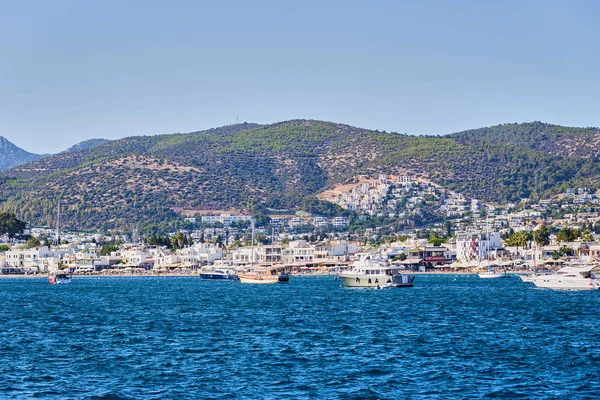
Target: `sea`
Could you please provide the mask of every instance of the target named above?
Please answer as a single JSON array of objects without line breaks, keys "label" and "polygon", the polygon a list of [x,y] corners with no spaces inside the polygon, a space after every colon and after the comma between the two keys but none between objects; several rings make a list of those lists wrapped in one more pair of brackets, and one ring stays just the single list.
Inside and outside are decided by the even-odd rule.
[{"label": "sea", "polygon": [[474,275],[417,275],[414,288],[376,290],[343,288],[333,277],[292,277],[290,284],[246,285],[236,282],[203,281],[195,277],[75,277],[71,285],[51,285],[44,279],[0,279],[0,399],[331,399],[413,399],[522,398],[591,399],[600,397],[600,291],[556,291],[533,288],[517,279],[479,279]]}]

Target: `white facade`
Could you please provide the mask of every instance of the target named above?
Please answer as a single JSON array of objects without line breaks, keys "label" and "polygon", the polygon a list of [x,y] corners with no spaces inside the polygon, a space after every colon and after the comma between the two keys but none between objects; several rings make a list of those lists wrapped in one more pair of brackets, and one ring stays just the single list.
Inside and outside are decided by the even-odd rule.
[{"label": "white facade", "polygon": [[152,254],[144,249],[131,249],[129,250],[121,250],[121,254],[123,261],[127,264],[139,266],[139,265],[147,262],[152,259]]},{"label": "white facade", "polygon": [[216,260],[223,258],[223,253],[222,248],[214,244],[202,243],[197,243],[192,246],[179,250],[178,252],[184,265],[189,266],[201,264],[209,264]]},{"label": "white facade", "polygon": [[52,253],[47,246],[38,247],[27,249],[21,249],[9,250],[5,252],[5,262],[6,266],[16,268],[33,269],[39,267],[42,258],[52,257]]},{"label": "white facade", "polygon": [[202,216],[202,223],[212,224],[218,222],[222,223],[224,226],[228,226],[235,222],[249,221],[253,220],[251,216],[232,215],[228,214],[221,214],[217,216],[215,215],[209,216]]},{"label": "white facade", "polygon": [[287,264],[294,264],[310,262],[314,262],[315,249],[309,245],[305,240],[299,240],[290,242],[289,247],[282,250],[282,263]]},{"label": "white facade", "polygon": [[461,261],[482,260],[490,257],[493,251],[502,248],[501,238],[499,232],[492,232],[490,233],[465,233],[457,234],[456,241],[456,254],[457,260]]},{"label": "white facade", "polygon": [[335,228],[341,228],[346,227],[349,225],[349,221],[347,217],[335,217],[332,219],[332,223]]}]

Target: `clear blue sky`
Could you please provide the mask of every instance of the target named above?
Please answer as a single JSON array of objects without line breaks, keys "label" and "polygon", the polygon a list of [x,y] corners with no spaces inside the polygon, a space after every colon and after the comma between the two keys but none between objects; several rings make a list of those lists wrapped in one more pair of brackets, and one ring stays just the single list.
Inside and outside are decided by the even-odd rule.
[{"label": "clear blue sky", "polygon": [[373,129],[419,134],[440,134],[508,122],[540,121],[576,126],[600,126],[600,1],[512,0],[316,1],[226,1],[97,1],[5,0],[0,2],[0,134],[26,150],[41,153],[60,151],[81,140],[99,137],[113,139],[130,135],[187,132],[235,123],[239,114],[239,121],[268,123],[297,118],[323,119]]}]

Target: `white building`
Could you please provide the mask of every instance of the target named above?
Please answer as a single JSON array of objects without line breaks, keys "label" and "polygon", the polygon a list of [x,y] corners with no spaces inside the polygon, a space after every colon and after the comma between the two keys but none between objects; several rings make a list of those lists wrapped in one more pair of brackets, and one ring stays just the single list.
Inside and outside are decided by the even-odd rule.
[{"label": "white building", "polygon": [[137,266],[148,262],[154,258],[151,253],[145,249],[141,248],[133,248],[129,249],[121,250],[120,254],[125,264]]},{"label": "white building", "polygon": [[461,233],[456,235],[456,256],[459,261],[483,260],[489,258],[495,250],[502,248],[501,238],[499,232],[492,232],[490,233]]},{"label": "white building", "polygon": [[204,243],[197,243],[192,246],[184,248],[178,251],[178,253],[184,266],[192,266],[202,264],[211,264],[216,260],[223,259],[223,253],[222,248],[214,244]]},{"label": "white building", "polygon": [[330,225],[331,222],[330,221],[327,217],[314,217],[312,220],[314,226],[319,227],[324,227]]},{"label": "white building", "polygon": [[12,249],[5,252],[5,266],[14,268],[18,268],[30,270],[37,272],[40,271],[39,267],[43,258],[51,257],[52,253],[46,245],[42,247],[37,247],[26,249]]},{"label": "white building", "polygon": [[331,221],[331,222],[335,228],[343,228],[348,226],[349,224],[349,219],[346,217],[334,217]]},{"label": "white building", "polygon": [[291,241],[288,248],[284,248],[282,251],[282,264],[298,264],[310,262],[314,262],[315,249],[309,245],[306,241],[302,240],[295,241]]},{"label": "white building", "polygon": [[219,222],[223,224],[223,226],[229,226],[233,223],[236,222],[251,221],[253,217],[249,216],[236,215],[226,214],[221,214],[217,216],[213,215],[202,216],[202,222],[207,224],[211,224]]}]

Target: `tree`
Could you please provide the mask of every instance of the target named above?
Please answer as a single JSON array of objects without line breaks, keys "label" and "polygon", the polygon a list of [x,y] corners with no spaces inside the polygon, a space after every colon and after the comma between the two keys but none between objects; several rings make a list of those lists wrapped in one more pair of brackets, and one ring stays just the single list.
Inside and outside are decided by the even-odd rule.
[{"label": "tree", "polygon": [[521,231],[513,233],[506,242],[507,246],[525,247],[527,244],[531,239],[531,235],[529,232],[525,231]]},{"label": "tree", "polygon": [[402,261],[406,260],[407,256],[404,252],[402,253],[401,253],[395,257],[394,257],[392,261]]},{"label": "tree", "polygon": [[444,239],[436,236],[434,235],[432,235],[428,240],[428,242],[432,244],[434,246],[440,246],[444,241]]},{"label": "tree", "polygon": [[574,240],[578,237],[578,231],[570,228],[569,227],[565,227],[558,232],[557,236],[557,240],[560,242],[570,242]]},{"label": "tree", "polygon": [[544,224],[542,224],[539,229],[535,230],[533,236],[536,243],[541,246],[545,246],[549,244],[550,240],[551,228],[548,227]]},{"label": "tree", "polygon": [[39,247],[41,244],[40,239],[37,237],[31,236],[27,241],[26,245],[25,246],[26,249],[37,247]]},{"label": "tree", "polygon": [[106,256],[110,255],[113,251],[117,251],[119,250],[119,246],[116,244],[106,244],[102,246],[100,253],[102,256]]},{"label": "tree", "polygon": [[564,245],[560,248],[559,252],[560,250],[561,255],[566,255],[570,256],[574,255],[574,250],[571,248]]},{"label": "tree", "polygon": [[26,228],[26,223],[18,219],[14,213],[0,212],[0,234],[7,234],[9,238],[12,238],[23,233]]},{"label": "tree", "polygon": [[452,225],[451,221],[446,221],[444,224],[444,225],[446,229],[446,235],[447,237],[451,237],[452,235]]},{"label": "tree", "polygon": [[186,240],[186,236],[181,231],[174,235],[171,239],[171,244],[173,248],[175,248],[182,249],[185,244]]},{"label": "tree", "polygon": [[581,233],[581,237],[582,241],[587,242],[593,242],[594,240],[593,236],[590,230],[588,229],[587,229],[582,232]]}]

